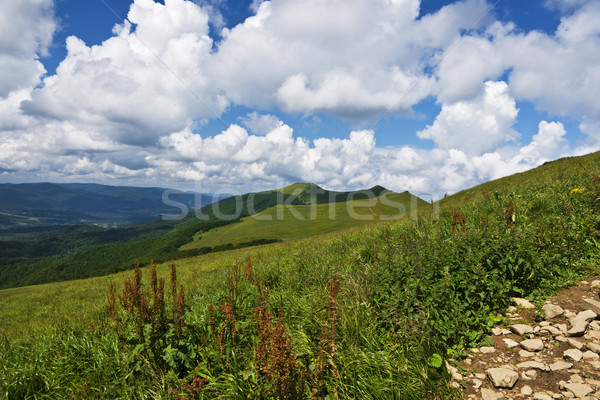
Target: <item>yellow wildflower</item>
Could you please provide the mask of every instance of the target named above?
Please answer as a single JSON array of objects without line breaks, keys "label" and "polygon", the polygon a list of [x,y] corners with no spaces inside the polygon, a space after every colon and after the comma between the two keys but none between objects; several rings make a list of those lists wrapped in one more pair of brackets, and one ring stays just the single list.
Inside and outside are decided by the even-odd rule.
[{"label": "yellow wildflower", "polygon": [[570,195],[579,194],[583,192],[583,189],[579,188],[575,188],[570,191]]}]

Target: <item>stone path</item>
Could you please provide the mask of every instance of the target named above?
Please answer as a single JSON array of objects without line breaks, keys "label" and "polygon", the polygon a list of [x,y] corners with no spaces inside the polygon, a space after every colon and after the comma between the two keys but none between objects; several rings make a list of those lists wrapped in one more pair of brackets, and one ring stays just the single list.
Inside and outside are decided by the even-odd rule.
[{"label": "stone path", "polygon": [[557,399],[600,399],[600,296],[600,277],[595,277],[546,300],[541,313],[526,299],[514,299],[515,306],[509,307],[507,316],[511,322],[505,326],[496,327],[491,334],[495,345],[471,349],[467,358],[460,360],[451,360],[447,365],[453,377],[452,385],[462,389],[464,398],[489,400],[528,399],[548,400]]}]

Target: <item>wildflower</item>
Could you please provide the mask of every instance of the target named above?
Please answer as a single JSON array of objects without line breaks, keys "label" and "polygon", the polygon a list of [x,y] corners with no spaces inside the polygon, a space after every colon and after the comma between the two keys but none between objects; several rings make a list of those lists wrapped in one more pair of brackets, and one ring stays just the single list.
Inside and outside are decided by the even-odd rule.
[{"label": "wildflower", "polygon": [[579,188],[575,188],[571,190],[569,194],[571,195],[578,194],[582,193],[583,191],[583,189]]}]

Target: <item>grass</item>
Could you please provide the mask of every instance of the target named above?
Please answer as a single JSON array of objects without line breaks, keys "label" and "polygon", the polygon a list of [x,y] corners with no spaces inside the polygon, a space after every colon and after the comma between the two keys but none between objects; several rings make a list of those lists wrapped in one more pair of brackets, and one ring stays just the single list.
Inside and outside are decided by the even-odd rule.
[{"label": "grass", "polygon": [[[417,221],[407,219],[364,226],[319,236],[177,261],[177,279],[185,289],[185,313],[181,327],[169,320],[173,302],[167,299],[165,318],[152,295],[148,269],[144,269],[140,287],[147,299],[139,309],[118,306],[113,324],[106,300],[109,282],[122,283],[120,275],[34,287],[0,291],[0,320],[7,339],[0,343],[0,395],[7,398],[282,398],[457,399],[460,393],[448,386],[449,377],[442,360],[483,342],[514,295],[539,300],[598,270],[600,252],[600,152],[584,157],[560,160],[533,171],[499,181],[458,194],[442,201],[438,220],[424,206]],[[158,265],[158,277],[168,282],[169,265]],[[22,316],[39,307],[39,312],[30,320]],[[121,286],[115,291],[134,299]],[[165,298],[170,299],[171,289],[165,288]],[[36,325],[39,329],[22,334]],[[148,318],[143,313],[159,313]]]},{"label": "grass", "polygon": [[[413,196],[406,192],[401,194],[389,192],[371,200],[353,200],[342,203],[336,203],[286,206],[282,205],[271,207],[255,215],[244,218],[238,223],[232,224],[195,235],[194,241],[181,247],[182,251],[209,246],[216,246],[230,243],[234,244],[260,239],[272,239],[287,240],[303,238],[316,235],[344,230],[349,228],[405,218],[411,210],[411,201],[419,207],[426,205],[424,201]],[[305,188],[306,184],[296,184],[283,189],[288,192],[292,192]]]}]

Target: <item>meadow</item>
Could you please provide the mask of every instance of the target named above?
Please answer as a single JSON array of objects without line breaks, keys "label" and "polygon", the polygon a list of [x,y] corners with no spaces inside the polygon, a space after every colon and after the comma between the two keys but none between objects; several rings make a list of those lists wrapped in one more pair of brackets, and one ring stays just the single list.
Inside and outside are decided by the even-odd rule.
[{"label": "meadow", "polygon": [[585,156],[558,160],[532,170],[460,192],[441,201],[437,210],[422,206],[418,216],[291,241],[204,255],[103,277],[4,290],[0,292],[0,360],[0,396],[9,399],[143,398],[232,399],[358,398],[363,399],[459,399],[460,393],[450,387],[444,359],[461,356],[467,348],[489,342],[489,330],[501,321],[512,296],[527,297],[539,305],[545,297],[600,269],[600,152]]}]

